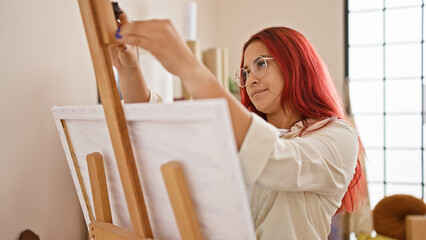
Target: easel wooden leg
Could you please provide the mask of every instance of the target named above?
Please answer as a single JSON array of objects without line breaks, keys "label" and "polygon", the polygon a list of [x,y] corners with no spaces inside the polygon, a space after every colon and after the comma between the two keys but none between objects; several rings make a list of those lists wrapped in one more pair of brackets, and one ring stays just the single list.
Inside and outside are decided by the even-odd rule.
[{"label": "easel wooden leg", "polygon": [[[108,45],[114,44],[116,27],[111,4],[109,0],[78,0],[91,54],[99,91],[102,102],[118,168],[134,233],[113,225],[111,216],[104,169],[101,155],[94,153],[87,156],[88,162],[96,216],[97,220],[89,224],[92,239],[110,240],[114,239],[125,240],[140,240],[154,237],[151,228],[134,157],[123,109],[119,97],[108,51]],[[180,232],[181,238],[185,240],[197,240],[202,239],[201,231],[189,193],[180,163],[172,162],[162,166],[163,175]]]},{"label": "easel wooden leg", "polygon": [[96,217],[96,221],[92,221],[89,225],[90,239],[110,240],[146,240],[151,239],[141,237],[130,231],[114,225],[112,223],[112,218],[108,193],[104,164],[102,154],[95,152],[87,155],[87,161],[91,186],[94,206]]},{"label": "easel wooden leg", "polygon": [[105,173],[103,159],[102,154],[95,152],[87,155],[87,163],[88,167],[91,186],[93,200],[96,218],[96,220],[101,222],[112,223],[112,219],[109,199],[107,186]]},{"label": "easel wooden leg", "polygon": [[175,217],[177,222],[181,237],[184,240],[198,240],[203,239],[201,232],[200,226],[197,219],[192,201],[189,192],[188,188],[181,165],[177,161],[173,161],[166,164],[162,165],[161,169],[163,177],[168,193],[171,204],[173,208]]},{"label": "easel wooden leg", "polygon": [[116,27],[112,6],[110,1],[106,0],[78,0],[82,17],[91,54],[99,91],[102,102],[111,139],[117,163],[129,213],[133,228],[136,234],[142,237],[152,237],[152,232],[144,199],[134,159],[133,152],[121,102],[119,98],[111,61],[108,50],[108,45],[113,44]]}]

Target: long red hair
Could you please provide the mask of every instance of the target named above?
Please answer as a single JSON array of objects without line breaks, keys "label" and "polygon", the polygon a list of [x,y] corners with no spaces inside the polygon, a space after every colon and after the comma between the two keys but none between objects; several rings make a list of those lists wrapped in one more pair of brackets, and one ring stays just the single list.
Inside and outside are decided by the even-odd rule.
[{"label": "long red hair", "polygon": [[[253,41],[258,40],[262,41],[266,46],[272,56],[279,66],[284,76],[285,83],[281,96],[281,104],[284,111],[291,109],[301,114],[304,127],[299,135],[307,134],[320,129],[328,125],[333,120],[331,119],[325,124],[313,130],[305,131],[309,126],[308,119],[320,120],[335,117],[348,121],[343,109],[343,105],[325,64],[309,42],[302,34],[292,29],[284,27],[270,27],[262,30],[254,35],[244,44],[241,65],[243,68],[244,60],[244,53],[247,48]],[[342,200],[342,203],[337,212],[344,211],[353,212],[356,208],[359,201],[365,196],[366,188],[365,179],[362,172],[359,155],[364,153],[360,140],[360,146],[355,173]],[[250,100],[245,88],[240,88],[241,102],[251,111],[266,119],[265,114],[258,111]]]}]

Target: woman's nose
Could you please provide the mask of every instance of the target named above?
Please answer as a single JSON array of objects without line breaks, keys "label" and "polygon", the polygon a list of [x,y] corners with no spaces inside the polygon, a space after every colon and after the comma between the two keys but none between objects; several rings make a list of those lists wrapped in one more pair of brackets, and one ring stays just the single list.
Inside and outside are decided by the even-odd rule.
[{"label": "woman's nose", "polygon": [[255,75],[254,77],[254,74],[251,73],[251,75],[250,73],[247,79],[247,84],[245,85],[250,85],[257,84],[259,80],[258,79]]}]

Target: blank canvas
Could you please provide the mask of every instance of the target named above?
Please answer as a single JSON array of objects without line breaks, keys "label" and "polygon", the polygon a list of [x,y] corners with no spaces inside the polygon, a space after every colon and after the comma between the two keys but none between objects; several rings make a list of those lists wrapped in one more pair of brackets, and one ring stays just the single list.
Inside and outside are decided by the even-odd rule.
[{"label": "blank canvas", "polygon": [[[155,104],[127,104],[123,105],[137,167],[154,236],[154,239],[180,239],[177,226],[162,177],[160,168],[162,164],[175,160],[179,161],[182,165],[204,239],[255,239],[252,221],[249,209],[248,196],[244,182],[232,129],[227,103],[223,98],[214,100],[186,101],[170,104],[163,103]],[[88,197],[88,202],[94,210],[86,159],[86,155],[93,152],[100,152],[104,159],[113,223],[129,230],[132,228],[120,179],[111,144],[102,106],[53,107],[52,110],[86,222],[91,222],[70,152],[69,143],[73,146],[77,162]],[[65,121],[69,133],[70,143],[67,140],[61,121]]]}]

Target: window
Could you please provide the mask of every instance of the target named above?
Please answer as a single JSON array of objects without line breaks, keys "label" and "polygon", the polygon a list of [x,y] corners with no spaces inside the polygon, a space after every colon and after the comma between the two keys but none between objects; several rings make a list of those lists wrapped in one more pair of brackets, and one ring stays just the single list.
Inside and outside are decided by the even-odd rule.
[{"label": "window", "polygon": [[425,138],[423,120],[424,99],[423,80],[425,64],[423,39],[425,26],[424,5],[422,0],[346,0],[347,34],[346,33],[347,58],[346,75],[349,80],[349,84],[352,112],[367,154],[366,167],[370,198],[372,208],[385,196],[396,194],[408,194],[420,198],[424,198],[425,166],[424,158]]}]

